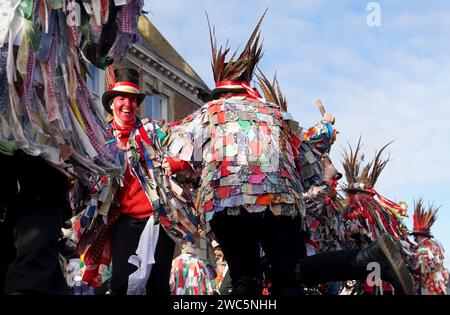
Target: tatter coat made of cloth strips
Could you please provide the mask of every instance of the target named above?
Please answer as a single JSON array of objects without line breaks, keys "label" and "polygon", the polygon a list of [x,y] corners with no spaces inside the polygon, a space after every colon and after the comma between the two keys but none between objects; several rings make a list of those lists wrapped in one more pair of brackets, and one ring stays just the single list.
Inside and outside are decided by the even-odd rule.
[{"label": "tatter coat made of cloth strips", "polygon": [[[165,175],[161,167],[163,157],[160,145],[160,141],[166,136],[162,123],[144,119],[138,120],[129,137],[125,152],[117,147],[117,140],[115,136],[110,137],[108,146],[115,159],[117,165],[122,167],[124,173],[128,162],[132,176],[138,179],[153,209],[156,221],[159,221],[170,237],[179,242],[186,240],[193,242],[198,232],[198,222],[193,203],[190,198],[173,179]],[[97,220],[101,227],[103,221],[113,220],[115,216],[109,215],[110,209],[102,209],[102,205],[97,202],[90,202],[84,213],[80,215],[79,222],[85,222],[81,224],[74,224],[78,229],[82,229],[84,234],[89,237],[92,231],[89,231],[89,227],[95,228],[96,224],[91,220]],[[111,178],[107,182],[113,183],[109,186],[98,186],[116,192],[124,184],[121,179]],[[106,251],[106,256],[110,256],[108,243],[110,239],[106,239],[93,254],[98,256]],[[89,257],[91,251],[87,250],[86,261],[100,262],[100,257]],[[118,207],[114,194],[110,203],[110,208]],[[98,200],[98,195],[102,195],[102,191],[97,191],[93,197]],[[83,221],[83,217],[90,212],[89,219]],[[81,245],[87,243],[83,241],[81,236]],[[106,262],[111,260],[103,258]],[[74,235],[80,235],[79,231]]]},{"label": "tatter coat made of cloth strips", "polygon": [[[251,212],[262,212],[269,208],[275,215],[304,216],[304,207],[301,195],[305,189],[300,167],[299,158],[304,157],[299,149],[301,142],[297,136],[298,144],[293,141],[294,132],[289,127],[285,118],[291,115],[278,111],[278,106],[247,96],[238,96],[209,102],[198,111],[183,120],[179,126],[175,126],[163,145],[169,149],[169,155],[191,163],[194,168],[201,171],[200,208],[206,216],[206,221],[210,220],[215,212],[238,207],[242,207]],[[317,163],[316,157],[311,154],[309,164]],[[319,166],[314,172],[322,173]]]}]

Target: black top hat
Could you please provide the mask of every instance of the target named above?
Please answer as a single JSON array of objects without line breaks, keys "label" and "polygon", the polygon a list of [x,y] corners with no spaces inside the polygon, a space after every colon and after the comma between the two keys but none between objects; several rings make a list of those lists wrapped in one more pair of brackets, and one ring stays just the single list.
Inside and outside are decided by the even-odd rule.
[{"label": "black top hat", "polygon": [[433,238],[433,237],[430,233],[422,232],[413,232],[409,233],[409,235],[416,236],[421,236],[427,238]]},{"label": "black top hat", "polygon": [[109,89],[103,94],[102,99],[102,103],[105,109],[108,113],[112,114],[111,107],[110,109],[111,102],[116,96],[121,95],[136,95],[138,105],[141,104],[145,97],[145,93],[141,93],[139,85],[139,74],[137,70],[130,68],[120,68],[114,70],[115,79],[115,83],[110,85]]}]

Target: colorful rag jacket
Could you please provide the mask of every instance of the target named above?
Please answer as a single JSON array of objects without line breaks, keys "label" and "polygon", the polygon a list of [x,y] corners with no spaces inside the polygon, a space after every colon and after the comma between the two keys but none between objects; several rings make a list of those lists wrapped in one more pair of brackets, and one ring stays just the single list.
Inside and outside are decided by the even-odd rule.
[{"label": "colorful rag jacket", "polygon": [[[199,224],[193,203],[188,193],[184,192],[174,179],[164,174],[161,165],[163,158],[160,142],[166,137],[168,129],[163,123],[144,119],[138,120],[128,139],[126,151],[118,148],[116,136],[111,132],[107,147],[115,158],[116,167],[122,167],[122,175],[126,170],[126,159],[132,175],[138,178],[145,193],[154,210],[155,217],[170,236],[176,241],[180,242],[184,240],[192,242],[197,234]],[[86,270],[82,279],[96,287],[101,284],[99,269],[109,266],[111,254],[110,249],[110,238],[111,228],[118,216],[110,214],[109,209],[113,207],[117,207],[115,198],[117,190],[123,185],[122,179],[114,177],[103,177],[91,192],[86,208],[78,215],[74,221],[73,241],[77,244],[79,252],[83,254]]]},{"label": "colorful rag jacket", "polygon": [[107,123],[103,115],[103,107],[93,100],[85,81],[87,64],[86,58],[97,67],[105,66],[116,58],[122,58],[130,46],[137,40],[137,19],[141,12],[143,4],[141,0],[132,0],[125,6],[116,6],[113,0],[95,1],[84,1],[13,0],[0,2],[0,14],[2,21],[0,28],[0,153],[11,155],[17,150],[22,150],[33,156],[40,156],[60,169],[88,183],[92,182],[92,175],[118,174],[118,169],[114,168],[111,154],[106,149],[104,145],[107,132]]},{"label": "colorful rag jacket", "polygon": [[[379,238],[382,234],[387,233],[392,237],[407,263],[410,259],[409,244],[403,240],[408,230],[402,220],[404,216],[404,210],[397,204],[381,196],[371,187],[365,186],[366,193],[360,192],[348,194],[348,204],[343,211],[343,215],[347,237],[345,243],[347,248],[363,248]],[[365,282],[364,284],[357,282],[357,290],[372,294],[383,294],[384,291],[393,292],[392,287],[389,283],[383,282],[382,287],[369,287]]]},{"label": "colorful rag jacket", "polygon": [[[306,222],[309,233],[308,243],[315,247],[316,252],[320,253],[324,252],[344,249],[346,241],[344,221],[341,212],[341,204],[334,192],[337,184],[336,180],[332,180],[329,187],[325,190],[323,195],[317,196],[310,196],[309,194],[305,194],[306,213]],[[328,192],[328,196],[324,195]]]},{"label": "colorful rag jacket", "polygon": [[304,207],[301,194],[305,189],[305,184],[302,179],[301,163],[316,164],[316,169],[312,168],[313,172],[322,173],[316,158],[312,153],[306,158],[299,149],[302,142],[288,125],[287,121],[291,119],[290,115],[279,111],[277,106],[249,96],[236,96],[208,102],[198,111],[184,119],[180,125],[173,128],[173,131],[164,144],[168,149],[171,156],[191,163],[194,169],[201,171],[201,184],[197,201],[208,222],[215,213],[227,209],[228,214],[238,207],[252,213],[264,211],[269,208],[275,215],[304,216]]},{"label": "colorful rag jacket", "polygon": [[204,262],[194,253],[188,252],[184,252],[173,260],[169,284],[170,284],[171,295],[213,295],[213,290],[209,272]]},{"label": "colorful rag jacket", "polygon": [[[220,291],[224,278],[229,270],[228,264],[223,260],[219,260],[217,261],[216,262],[216,277],[212,280],[212,284],[213,290],[216,294],[220,294]],[[220,269],[218,265],[218,264],[221,264]]]},{"label": "colorful rag jacket", "polygon": [[[333,251],[345,249],[347,240],[344,222],[341,212],[342,206],[342,201],[336,193],[337,180],[332,179],[328,186],[316,187],[323,191],[318,195],[311,195],[311,190],[304,194],[306,210],[306,215],[305,219],[307,230],[306,244],[310,246],[307,254],[323,253],[329,251]],[[330,283],[324,283],[310,289],[310,295],[318,292],[322,295],[335,295],[339,293],[342,287],[342,282],[334,282]]]},{"label": "colorful rag jacket", "polygon": [[348,230],[349,234],[354,235],[358,235],[358,240],[359,244],[354,244],[358,247],[364,246],[376,240],[384,233],[388,233],[396,240],[403,239],[403,235],[408,231],[402,220],[404,216],[402,214],[404,210],[397,204],[381,196],[372,188],[368,188],[367,193],[358,193],[348,195],[348,205],[344,211],[344,218],[347,222]]},{"label": "colorful rag jacket", "polygon": [[301,178],[305,191],[308,191],[311,187],[324,185],[323,176],[323,170],[321,164],[322,157],[329,153],[336,138],[336,132],[331,123],[326,121],[322,121],[318,123],[310,129],[305,129],[292,123],[292,118],[288,113],[284,113],[284,118],[292,128],[293,132],[291,135],[293,145],[298,148],[299,152],[298,161],[301,173]]},{"label": "colorful rag jacket", "polygon": [[417,272],[419,276],[417,279],[418,293],[421,295],[446,295],[447,291],[447,287],[449,280],[449,271],[444,266],[444,249],[440,243],[429,238],[423,238],[418,244],[417,250],[414,256],[415,260],[415,264],[414,268]]}]

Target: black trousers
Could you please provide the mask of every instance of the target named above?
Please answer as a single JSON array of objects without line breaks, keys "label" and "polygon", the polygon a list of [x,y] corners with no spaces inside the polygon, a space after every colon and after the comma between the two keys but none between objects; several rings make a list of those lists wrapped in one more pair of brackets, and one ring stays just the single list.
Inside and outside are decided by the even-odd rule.
[{"label": "black trousers", "polygon": [[0,295],[4,294],[4,290],[7,270],[8,267],[16,257],[16,250],[14,246],[14,226],[18,218],[18,211],[13,210],[13,208],[17,202],[18,187],[17,186],[17,175],[12,171],[11,166],[13,162],[13,157],[0,154],[0,167],[1,173],[0,188],[0,238],[2,254],[2,259],[0,259]]},{"label": "black trousers", "polygon": [[251,214],[242,209],[241,215],[235,216],[228,215],[223,212],[215,214],[211,222],[211,226],[223,250],[225,258],[228,262],[230,275],[232,279],[233,294],[240,295],[260,295],[262,290],[262,270],[259,246],[262,245],[271,268],[272,295],[303,295],[303,286],[311,286],[334,281],[357,280],[364,280],[369,273],[365,265],[357,266],[356,259],[359,249],[326,252],[311,256],[306,256],[305,241],[305,236],[301,228],[302,224],[301,217],[274,216],[271,212],[267,211],[262,214]]},{"label": "black trousers", "polygon": [[252,213],[242,210],[240,215],[234,216],[222,212],[216,213],[211,221],[211,227],[221,246],[228,264],[233,286],[233,294],[240,295],[260,295],[262,291],[262,266],[260,254],[261,245],[271,266],[271,279],[272,283],[271,294],[278,295],[302,294],[302,287],[297,283],[295,273],[297,264],[305,256],[306,252],[304,241],[304,234],[301,228],[301,217],[274,216],[269,210],[262,214]]},{"label": "black trousers", "polygon": [[[113,227],[112,234],[112,268],[111,289],[113,294],[118,295],[126,295],[128,284],[128,278],[137,268],[128,262],[129,257],[135,254],[139,241],[140,236],[149,218],[142,219],[138,219],[123,215],[116,222]],[[170,295],[169,279],[175,246],[175,242],[170,238],[161,225],[160,229],[155,254],[155,264],[152,268],[151,274],[146,286],[147,294],[156,295]]]},{"label": "black trousers", "polygon": [[[6,224],[2,227],[3,233],[8,234],[9,241],[5,246],[8,250],[9,257],[5,257],[5,261],[11,262],[6,273],[5,286],[5,293],[54,294],[68,294],[69,292],[63,276],[58,257],[58,241],[65,215],[69,210],[68,199],[68,179],[42,159],[38,157],[32,157],[18,150],[12,157],[2,155],[0,166],[6,182],[2,180],[2,195],[0,199],[8,209]],[[13,233],[14,250],[11,250],[11,230]]]}]

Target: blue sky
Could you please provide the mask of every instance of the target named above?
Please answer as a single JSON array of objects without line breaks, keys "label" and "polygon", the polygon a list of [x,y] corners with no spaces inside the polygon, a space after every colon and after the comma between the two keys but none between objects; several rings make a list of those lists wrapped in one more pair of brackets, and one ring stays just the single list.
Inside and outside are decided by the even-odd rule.
[{"label": "blue sky", "polygon": [[[233,0],[223,1],[201,0],[145,0],[148,16],[166,38],[209,86],[213,87],[208,29],[205,14],[205,9],[216,28],[218,42],[224,44],[228,38],[233,49],[244,45],[264,8],[270,8],[262,25],[265,53],[259,67],[270,77],[276,70],[281,86],[289,101],[289,110],[304,127],[312,126],[320,117],[314,101],[321,98],[327,110],[336,116],[336,127],[340,132],[331,156],[340,170],[341,150],[349,142],[354,145],[362,135],[366,157],[371,157],[376,150],[391,140],[396,140],[386,151],[391,160],[376,185],[378,192],[391,200],[408,202],[411,217],[414,200],[422,196],[427,201],[442,205],[437,222],[431,230],[450,253],[450,144],[449,138],[450,132],[450,2],[435,0],[432,5],[420,0],[375,1],[380,5],[381,26],[368,26],[366,6],[372,1],[358,0],[327,1],[323,0]],[[446,257],[446,266],[450,268],[450,257]],[[413,220],[406,220],[410,228]]]}]

